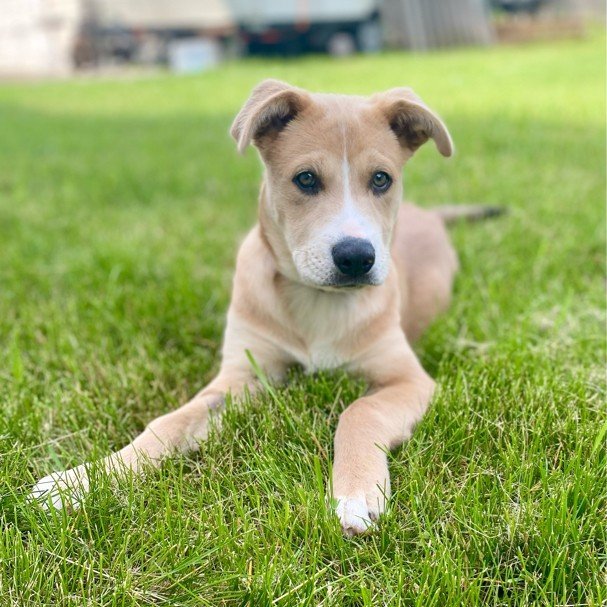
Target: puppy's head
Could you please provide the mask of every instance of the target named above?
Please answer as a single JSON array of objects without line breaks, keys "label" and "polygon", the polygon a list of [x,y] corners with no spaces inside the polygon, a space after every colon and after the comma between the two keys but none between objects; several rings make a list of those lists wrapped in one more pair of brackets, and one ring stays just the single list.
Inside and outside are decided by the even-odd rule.
[{"label": "puppy's head", "polygon": [[311,93],[275,80],[266,80],[255,88],[233,123],[231,130],[241,152],[252,142],[258,149],[266,168],[261,211],[262,227],[277,257],[280,269],[290,278],[318,288],[333,289],[382,284],[388,274],[391,239],[402,194],[402,166],[424,142],[432,137],[441,155],[450,156],[454,148],[445,125],[409,88],[394,89],[369,98]]}]

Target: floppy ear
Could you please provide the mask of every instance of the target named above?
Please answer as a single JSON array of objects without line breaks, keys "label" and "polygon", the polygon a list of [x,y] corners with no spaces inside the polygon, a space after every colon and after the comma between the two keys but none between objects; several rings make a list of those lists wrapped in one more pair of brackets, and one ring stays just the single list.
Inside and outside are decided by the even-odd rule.
[{"label": "floppy ear", "polygon": [[274,136],[282,130],[310,101],[309,95],[304,91],[278,80],[269,79],[262,82],[254,88],[249,98],[236,117],[230,129],[230,133],[237,143],[238,152],[243,153],[247,146],[252,142],[259,147],[265,138]]},{"label": "floppy ear", "polygon": [[376,96],[377,101],[386,117],[391,128],[403,146],[408,148],[414,152],[430,138],[433,139],[438,150],[442,155],[448,157],[454,153],[454,147],[450,135],[445,125],[439,117],[429,109],[417,95],[409,88],[396,88]]}]

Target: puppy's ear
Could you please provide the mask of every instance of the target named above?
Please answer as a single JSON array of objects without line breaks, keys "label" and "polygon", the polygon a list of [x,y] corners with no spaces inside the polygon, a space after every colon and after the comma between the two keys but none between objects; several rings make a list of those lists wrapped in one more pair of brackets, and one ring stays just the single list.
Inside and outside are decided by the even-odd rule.
[{"label": "puppy's ear", "polygon": [[414,152],[430,138],[433,139],[438,150],[442,155],[448,157],[454,153],[454,147],[450,135],[445,125],[439,117],[429,109],[415,93],[410,88],[396,88],[375,96],[375,100],[380,106],[382,112],[386,117],[391,128],[402,145]]},{"label": "puppy's ear", "polygon": [[310,97],[306,92],[281,81],[269,79],[262,82],[254,88],[249,98],[236,117],[230,129],[230,133],[237,143],[238,150],[241,154],[252,141],[259,148],[266,140],[276,136],[310,102]]}]

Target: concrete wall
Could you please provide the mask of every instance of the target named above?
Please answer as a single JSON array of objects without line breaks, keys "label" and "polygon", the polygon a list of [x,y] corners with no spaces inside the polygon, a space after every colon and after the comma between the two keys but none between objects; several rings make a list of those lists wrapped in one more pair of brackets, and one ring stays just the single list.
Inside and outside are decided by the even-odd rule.
[{"label": "concrete wall", "polygon": [[62,75],[70,72],[72,68],[72,50],[80,22],[81,10],[80,0],[0,0],[0,76],[29,76]]}]

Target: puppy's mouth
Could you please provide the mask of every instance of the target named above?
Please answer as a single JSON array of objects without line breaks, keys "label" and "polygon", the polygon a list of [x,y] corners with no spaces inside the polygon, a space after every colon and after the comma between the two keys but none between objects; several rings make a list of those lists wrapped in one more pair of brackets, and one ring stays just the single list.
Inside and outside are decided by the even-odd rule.
[{"label": "puppy's mouth", "polygon": [[356,288],[361,288],[365,286],[373,286],[377,284],[373,279],[372,275],[368,274],[360,277],[354,277],[338,274],[334,278],[330,286],[337,288],[343,288],[347,289]]},{"label": "puppy's mouth", "polygon": [[353,277],[337,273],[336,273],[328,280],[320,284],[314,285],[318,288],[322,290],[335,292],[339,291],[343,292],[348,291],[360,290],[366,287],[377,286],[381,283],[371,274],[369,274],[357,277]]}]

